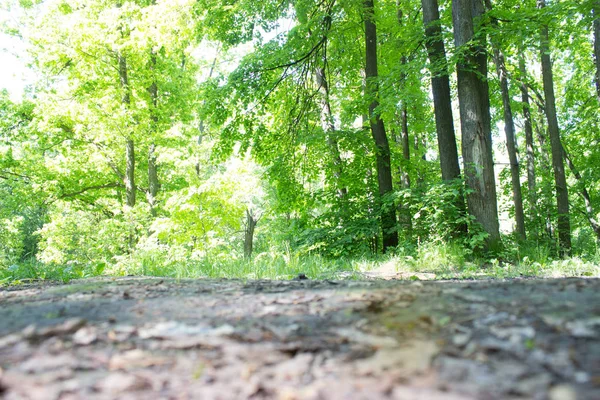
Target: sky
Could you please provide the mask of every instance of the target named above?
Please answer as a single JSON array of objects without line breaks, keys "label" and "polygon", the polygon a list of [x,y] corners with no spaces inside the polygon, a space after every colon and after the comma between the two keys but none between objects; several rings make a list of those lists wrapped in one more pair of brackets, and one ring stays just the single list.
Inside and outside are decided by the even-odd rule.
[{"label": "sky", "polygon": [[11,25],[15,22],[14,11],[10,11],[6,5],[2,2],[0,9],[0,90],[5,89],[9,91],[12,100],[18,100],[22,97],[25,86],[33,81],[33,74],[27,68],[26,56],[23,44],[20,39],[11,36],[1,31],[5,24]]}]

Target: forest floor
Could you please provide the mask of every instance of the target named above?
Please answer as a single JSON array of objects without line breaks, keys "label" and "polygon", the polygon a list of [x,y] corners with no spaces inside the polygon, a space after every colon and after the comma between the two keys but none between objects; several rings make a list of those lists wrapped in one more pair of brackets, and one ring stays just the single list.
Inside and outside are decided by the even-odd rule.
[{"label": "forest floor", "polygon": [[600,398],[600,279],[534,279],[467,281],[399,281],[395,280],[317,281],[301,279],[290,281],[191,280],[126,277],[81,280],[62,285],[43,283],[0,289],[0,397],[7,399],[281,399],[540,399],[563,400]]}]

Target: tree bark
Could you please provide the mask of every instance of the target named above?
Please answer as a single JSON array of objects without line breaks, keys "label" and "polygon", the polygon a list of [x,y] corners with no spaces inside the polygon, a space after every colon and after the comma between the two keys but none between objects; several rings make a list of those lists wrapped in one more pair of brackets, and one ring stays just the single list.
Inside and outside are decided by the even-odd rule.
[{"label": "tree bark", "polygon": [[[401,189],[410,189],[411,185],[411,181],[409,172],[410,160],[410,143],[408,123],[408,106],[407,102],[404,98],[401,102],[400,113],[400,117],[401,135],[398,141],[402,145],[403,163],[399,168],[400,182]],[[412,235],[412,219],[408,202],[400,198],[398,205],[399,222],[406,237],[410,238]],[[403,13],[400,7],[400,1],[397,0],[396,5],[398,7],[397,16],[398,23],[402,28],[403,24]],[[402,70],[400,77],[400,85],[406,86],[407,74]],[[402,55],[400,59],[401,66],[404,67],[408,64],[407,56]]]},{"label": "tree bark", "polygon": [[453,122],[452,103],[445,48],[442,36],[438,4],[437,0],[422,0],[423,18],[425,27],[426,43],[430,64],[431,82],[439,152],[442,178],[445,182],[460,178],[460,170],[455,133]]},{"label": "tree bark", "polygon": [[489,95],[487,81],[487,55],[485,51],[485,38],[479,33],[477,40],[474,20],[483,13],[483,5],[480,0],[452,0],[455,44],[461,55],[457,65],[458,94],[461,122],[462,150],[467,187],[471,190],[467,196],[468,211],[482,226],[487,235],[486,248],[493,250],[500,247],[500,240],[491,135],[491,124],[489,110]]},{"label": "tree bark", "polygon": [[594,40],[594,55],[596,71],[595,78],[595,82],[598,100],[600,102],[600,0],[596,0],[594,4],[593,11],[594,18],[593,22]]},{"label": "tree bark", "polygon": [[250,259],[252,255],[253,249],[253,243],[254,233],[256,226],[258,222],[258,218],[254,215],[252,209],[247,209],[246,212],[245,237],[244,238],[244,256],[246,259]]},{"label": "tree bark", "polygon": [[343,175],[343,161],[342,161],[337,140],[334,136],[335,132],[334,118],[331,108],[329,88],[325,67],[319,67],[316,72],[317,83],[321,96],[321,124],[327,138],[327,142],[333,162],[333,175],[335,179],[335,183],[338,197],[342,199],[346,197],[347,193],[347,188],[340,183]]},{"label": "tree bark", "polygon": [[[508,80],[508,74],[506,68],[504,55],[500,48],[500,45],[492,40],[493,57],[500,85],[503,108],[503,116],[507,150],[509,157],[514,208],[517,233],[521,239],[526,239],[525,223],[520,176],[520,167],[518,159],[514,124]],[[487,9],[492,11],[492,5],[491,0],[486,0]],[[498,27],[497,20],[492,19],[492,23],[494,27]]]},{"label": "tree bark", "polygon": [[374,0],[364,0],[365,48],[365,55],[366,95],[370,99],[369,112],[369,121],[376,149],[376,161],[381,211],[380,215],[383,241],[383,252],[398,245],[398,235],[396,225],[396,213],[394,206],[383,204],[384,197],[393,192],[393,184],[392,180],[390,148],[383,121],[376,110],[379,105],[377,98],[378,93],[377,38],[377,33],[374,18]]},{"label": "tree bark", "polygon": [[527,74],[524,57],[521,50],[521,54],[519,58],[520,80],[521,80],[520,85],[523,108],[524,126],[526,145],[527,167],[528,194],[529,204],[529,210],[531,217],[537,215],[537,202],[535,164],[534,142],[532,125],[532,121],[528,88],[526,83],[527,79]]},{"label": "tree bark", "polygon": [[[554,173],[556,195],[558,214],[558,222],[557,226],[559,241],[560,252],[561,256],[569,255],[571,250],[571,240],[569,206],[568,191],[564,167],[562,146],[556,110],[552,65],[550,56],[548,26],[544,25],[541,29],[540,36],[540,46],[543,84],[544,88],[545,104],[545,110],[548,123],[548,129],[551,145],[552,164]],[[545,8],[545,0],[538,0],[538,8]]]},{"label": "tree bark", "polygon": [[[536,129],[536,133],[539,144],[542,168],[548,170],[552,169],[552,164],[547,150],[548,146],[546,136],[545,138],[546,131],[544,106],[540,105],[538,107],[539,120],[537,120]],[[554,228],[552,224],[552,210],[548,207],[544,207],[545,215],[545,231],[549,238],[554,238]],[[543,188],[541,192],[546,192]]]},{"label": "tree bark", "polygon": [[[156,144],[152,141],[149,146],[148,153],[148,184],[147,199],[153,216],[156,216],[156,199],[160,186],[156,162]],[[148,90],[150,96],[151,106],[151,116],[152,126],[151,128],[152,134],[156,134],[158,127],[157,107],[158,105],[158,89],[155,77],[153,77],[153,81]],[[150,67],[151,73],[155,74],[156,64],[156,55],[151,51],[150,62]]]},{"label": "tree bark", "polygon": [[[126,191],[126,202],[129,207],[134,207],[136,202],[135,166],[135,148],[133,139],[130,136],[126,141],[126,168],[124,180]],[[121,103],[128,109],[130,105],[130,91],[128,77],[128,73],[126,57],[121,54],[118,56],[120,84],[122,93]]]}]

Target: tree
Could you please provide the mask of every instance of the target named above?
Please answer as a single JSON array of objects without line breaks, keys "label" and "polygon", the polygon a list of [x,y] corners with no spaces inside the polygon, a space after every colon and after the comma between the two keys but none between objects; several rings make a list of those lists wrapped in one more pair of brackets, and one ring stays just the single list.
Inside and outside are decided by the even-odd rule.
[{"label": "tree", "polygon": [[443,40],[437,0],[422,0],[423,20],[425,26],[426,44],[430,60],[431,84],[433,96],[441,171],[443,180],[448,181],[460,178],[460,171],[453,119],[451,95],[445,47]]},{"label": "tree", "polygon": [[[498,40],[492,40],[493,57],[500,86],[503,109],[504,126],[507,150],[509,157],[514,209],[516,224],[516,230],[521,239],[526,239],[525,220],[520,179],[520,167],[517,152],[517,148],[515,134],[515,127],[511,103],[511,99],[508,82],[508,74],[505,62],[505,57]],[[486,5],[489,11],[493,10],[491,0],[486,0]],[[492,24],[498,29],[498,22],[496,18],[492,18]]]},{"label": "tree", "polygon": [[[570,254],[571,248],[571,234],[568,190],[565,173],[563,156],[563,147],[561,141],[556,109],[556,103],[554,89],[554,81],[550,54],[548,26],[544,23],[540,30],[540,50],[545,101],[545,112],[548,124],[548,133],[550,137],[551,146],[552,166],[554,173],[555,186],[557,207],[558,211],[558,221],[557,228],[559,240],[560,254],[565,255]],[[538,8],[543,11],[546,5],[545,0],[538,0]]]},{"label": "tree", "polygon": [[254,238],[254,234],[257,223],[260,218],[256,216],[251,208],[247,208],[246,211],[246,219],[244,227],[244,256],[246,259],[250,259],[252,255],[253,250]]},{"label": "tree", "polygon": [[365,69],[366,85],[365,94],[369,102],[369,120],[372,136],[375,143],[376,153],[376,163],[381,211],[381,222],[384,252],[390,248],[398,245],[398,235],[396,227],[396,212],[394,207],[390,205],[388,196],[392,193],[393,187],[391,165],[390,148],[383,121],[378,113],[379,102],[377,98],[378,94],[377,33],[375,21],[373,0],[365,0],[364,5],[365,47]]},{"label": "tree", "polygon": [[594,17],[593,22],[594,44],[594,57],[596,70],[595,77],[595,82],[598,99],[600,102],[600,0],[595,0],[593,8],[593,13]]},{"label": "tree", "polygon": [[486,243],[489,249],[499,248],[500,240],[491,135],[490,106],[487,80],[487,55],[485,51],[485,38],[476,22],[483,12],[482,0],[453,0],[452,4],[455,44],[460,54],[457,69],[458,94],[461,122],[462,151],[467,188],[467,201],[469,213],[479,222],[488,235]]},{"label": "tree", "polygon": [[535,157],[534,148],[534,143],[531,112],[531,109],[529,97],[529,91],[527,85],[527,74],[524,57],[522,53],[523,49],[521,49],[521,53],[519,57],[520,85],[524,124],[526,153],[529,209],[530,217],[532,218],[537,214],[536,205],[537,201],[536,188]]}]

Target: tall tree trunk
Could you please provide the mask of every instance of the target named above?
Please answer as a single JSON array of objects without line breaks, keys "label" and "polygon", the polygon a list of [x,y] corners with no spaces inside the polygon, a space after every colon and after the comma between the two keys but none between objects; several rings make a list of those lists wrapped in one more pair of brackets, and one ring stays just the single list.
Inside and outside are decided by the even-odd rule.
[{"label": "tall tree trunk", "polygon": [[[152,215],[156,217],[156,199],[160,186],[158,176],[156,161],[156,144],[152,141],[149,146],[148,153],[148,186],[147,199],[150,206]],[[155,78],[153,76],[153,81],[148,90],[151,102],[151,108],[152,134],[156,133],[158,129],[158,121],[157,112],[158,90]],[[155,73],[156,65],[156,55],[151,51],[150,62],[150,69],[152,73]]]},{"label": "tall tree trunk", "polygon": [[340,183],[343,175],[343,161],[342,161],[337,140],[335,137],[335,130],[334,119],[331,107],[330,99],[329,86],[325,66],[318,68],[316,72],[317,83],[321,96],[321,121],[322,127],[327,137],[327,142],[333,162],[333,176],[334,174],[336,188],[339,198],[345,198],[347,194],[347,188]]},{"label": "tall tree trunk", "polygon": [[253,249],[253,245],[254,233],[256,226],[258,222],[258,218],[254,214],[252,209],[248,208],[246,211],[245,236],[244,237],[244,255],[246,259],[250,259],[252,255]]},{"label": "tall tree trunk", "polygon": [[448,181],[460,178],[460,171],[457,147],[453,122],[452,103],[445,48],[443,40],[437,0],[422,0],[423,18],[425,27],[426,43],[430,64],[430,68],[435,118],[441,169],[443,180]]},{"label": "tall tree trunk", "polygon": [[373,0],[364,0],[365,46],[365,55],[366,95],[371,101],[369,108],[369,118],[371,130],[376,149],[376,161],[381,210],[381,221],[384,253],[388,248],[398,246],[398,235],[396,225],[396,212],[394,206],[382,204],[385,196],[393,192],[393,184],[392,180],[390,148],[383,121],[376,110],[379,105],[377,98],[378,94],[377,34],[374,16],[374,5]]},{"label": "tall tree trunk", "polygon": [[593,23],[594,39],[594,55],[596,71],[595,81],[598,99],[600,102],[600,0],[596,0],[594,4],[593,11],[594,19]]},{"label": "tall tree trunk", "polygon": [[[400,178],[400,187],[403,189],[410,189],[411,183],[409,171],[410,161],[410,142],[408,124],[408,107],[407,102],[404,98],[401,102],[400,112],[401,132],[399,143],[401,143],[403,154],[403,163],[400,168],[399,172]],[[399,219],[400,225],[406,237],[410,238],[412,235],[412,218],[408,202],[400,198],[398,205]],[[400,0],[397,0],[396,5],[398,7],[397,14],[398,25],[403,26],[403,13],[400,7]],[[403,68],[400,76],[400,83],[405,89],[407,82],[407,75]],[[408,62],[407,57],[403,54],[400,59],[401,66],[404,68]]]},{"label": "tall tree trunk", "polygon": [[[514,124],[508,80],[508,74],[506,68],[504,55],[500,48],[500,44],[492,39],[493,58],[500,85],[503,108],[503,115],[505,127],[505,133],[507,150],[509,157],[514,208],[516,225],[516,230],[521,239],[526,239],[525,222],[520,177],[520,167],[518,159]],[[488,10],[492,10],[492,4],[491,0],[485,0]],[[498,27],[497,19],[492,18],[492,23],[494,27]]]},{"label": "tall tree trunk", "polygon": [[507,77],[507,73],[503,54],[495,47],[494,54],[497,72],[500,82],[504,113],[506,144],[509,157],[515,215],[517,232],[522,239],[526,239],[525,224],[520,177],[520,167],[518,159],[514,123]]},{"label": "tall tree trunk", "polygon": [[[552,164],[547,150],[548,146],[546,136],[545,113],[543,105],[538,105],[538,109],[539,119],[537,119],[536,128],[536,134],[540,147],[541,162],[543,169],[548,170],[552,168]],[[545,231],[549,238],[554,238],[554,228],[552,225],[552,210],[548,207],[544,207],[545,215]],[[541,192],[546,192],[543,188]]]},{"label": "tall tree trunk", "polygon": [[537,209],[536,205],[537,201],[536,186],[535,161],[534,143],[529,95],[527,84],[527,74],[525,60],[522,54],[524,50],[521,50],[521,54],[519,58],[520,80],[520,85],[523,108],[524,125],[526,145],[527,167],[528,194],[529,204],[529,211],[532,218],[537,214]]},{"label": "tall tree trunk", "polygon": [[[442,178],[446,183],[460,178],[461,174],[458,155],[452,108],[452,102],[447,61],[440,20],[438,2],[437,0],[422,0],[423,20],[425,28],[426,46],[428,52],[434,110],[441,172]],[[460,214],[466,214],[464,195],[461,190],[456,199],[456,208]],[[456,228],[458,233],[467,233],[467,224],[462,224]]]},{"label": "tall tree trunk", "polygon": [[[136,202],[135,166],[135,148],[133,139],[130,136],[126,141],[126,168],[124,180],[126,191],[126,201],[128,206],[134,207]],[[120,85],[122,90],[122,97],[121,102],[127,109],[130,105],[130,92],[126,57],[122,54],[118,56]]]},{"label": "tall tree trunk", "polygon": [[[550,56],[548,26],[544,25],[541,29],[540,36],[540,45],[542,72],[545,100],[545,108],[551,145],[552,163],[554,173],[558,214],[558,222],[557,227],[559,239],[560,254],[564,256],[570,254],[571,248],[571,240],[569,206],[568,191],[565,174],[560,134],[556,111],[552,65]],[[545,7],[545,0],[538,0],[538,7],[541,9]]]},{"label": "tall tree trunk", "polygon": [[461,121],[462,151],[467,186],[470,190],[467,196],[469,213],[474,216],[488,234],[486,245],[488,249],[497,249],[500,245],[500,240],[491,134],[491,123],[489,111],[489,94],[487,84],[487,55],[485,51],[485,39],[481,32],[475,37],[474,19],[481,15],[483,11],[481,0],[452,0],[455,44],[461,53],[457,66],[458,95]]}]

